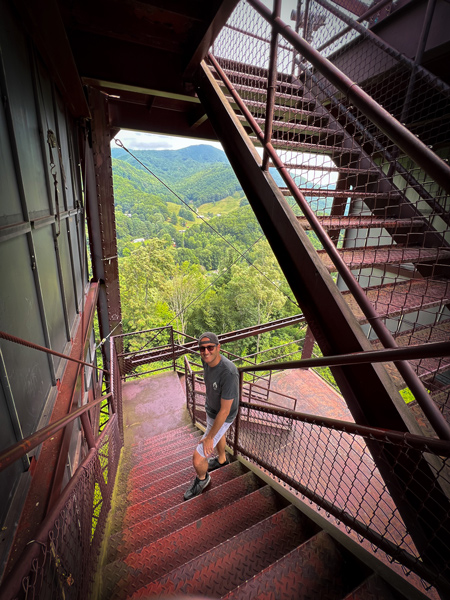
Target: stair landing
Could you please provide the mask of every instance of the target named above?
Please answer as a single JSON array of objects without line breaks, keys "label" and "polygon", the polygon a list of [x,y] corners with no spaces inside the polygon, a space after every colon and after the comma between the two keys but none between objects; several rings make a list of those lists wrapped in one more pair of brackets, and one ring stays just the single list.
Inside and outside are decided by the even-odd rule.
[{"label": "stair landing", "polygon": [[123,386],[123,409],[124,431],[124,443],[125,447],[147,440],[151,437],[191,423],[190,417],[186,407],[186,398],[178,376],[174,371],[156,374],[142,379],[125,382]]}]

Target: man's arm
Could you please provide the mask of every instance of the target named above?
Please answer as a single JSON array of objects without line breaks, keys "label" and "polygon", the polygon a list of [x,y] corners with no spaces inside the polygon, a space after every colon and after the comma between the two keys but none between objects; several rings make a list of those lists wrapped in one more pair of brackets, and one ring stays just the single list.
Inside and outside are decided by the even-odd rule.
[{"label": "man's arm", "polygon": [[218,413],[215,418],[214,423],[210,431],[207,436],[203,440],[203,448],[206,457],[212,453],[214,447],[213,444],[214,437],[219,430],[225,422],[230,412],[234,400],[232,399],[229,400],[221,399],[221,407]]}]

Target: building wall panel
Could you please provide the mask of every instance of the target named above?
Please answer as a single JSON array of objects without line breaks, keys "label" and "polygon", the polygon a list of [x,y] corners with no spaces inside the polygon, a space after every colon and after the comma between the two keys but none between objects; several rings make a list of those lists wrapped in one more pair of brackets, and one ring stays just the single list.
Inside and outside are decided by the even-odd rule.
[{"label": "building wall panel", "polygon": [[22,222],[23,218],[22,209],[18,192],[16,179],[14,173],[14,163],[10,145],[4,105],[0,102],[0,170],[1,194],[6,200],[0,203],[0,227]]},{"label": "building wall panel", "polygon": [[[79,162],[77,122],[69,115],[55,86],[32,44],[11,12],[11,3],[0,2],[0,92],[5,100],[0,107],[0,330],[17,337],[62,353],[70,352],[70,338],[75,333],[88,277],[83,264],[86,256],[83,241],[84,230]],[[0,356],[5,376],[0,378],[0,452],[45,425],[51,415],[54,401],[58,402],[56,383],[63,373],[67,361],[0,338]],[[0,528],[7,514],[8,522],[17,522],[21,508],[15,500],[11,505],[11,499],[26,466],[26,461],[19,460],[0,475]],[[50,150],[47,139],[49,129],[56,135],[56,146]],[[56,176],[60,221],[55,206],[55,181]],[[0,543],[0,570],[4,553]],[[11,421],[11,406],[15,421]]]},{"label": "building wall panel", "polygon": [[29,47],[23,34],[9,18],[2,15],[0,22],[0,40],[5,74],[8,102],[13,122],[13,129],[10,133],[14,138],[19,158],[20,170],[20,175],[25,193],[26,203],[30,217],[36,218],[49,214],[49,202],[42,155],[38,120],[36,110],[32,66],[29,54]]},{"label": "building wall panel", "polygon": [[[1,258],[0,263],[1,297],[0,308],[0,330],[40,345],[45,345],[45,338],[40,317],[39,301],[35,286],[26,234],[4,241],[0,245]],[[14,401],[22,430],[24,436],[29,435],[35,430],[46,399],[50,391],[52,384],[48,358],[45,354],[24,346],[0,339],[1,347]],[[5,439],[0,439],[1,448],[7,447]]]}]

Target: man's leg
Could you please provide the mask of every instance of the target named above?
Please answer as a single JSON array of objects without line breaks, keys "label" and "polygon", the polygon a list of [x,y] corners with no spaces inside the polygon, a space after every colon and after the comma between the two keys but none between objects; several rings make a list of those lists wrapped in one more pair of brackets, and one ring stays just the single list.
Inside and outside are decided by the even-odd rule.
[{"label": "man's leg", "polygon": [[193,456],[193,465],[199,479],[204,481],[208,468],[208,460],[200,455],[196,449]]},{"label": "man's leg", "polygon": [[[207,457],[204,456],[203,444],[200,441],[193,455],[193,465],[196,472],[196,478],[190,488],[184,493],[184,499],[188,500],[198,495],[209,485],[211,478],[208,472],[208,468],[209,466]],[[225,438],[225,434],[231,423],[225,423],[221,428],[214,438],[214,446],[218,451],[221,445],[222,449],[222,455],[226,461],[225,448],[226,443]],[[207,428],[202,438],[203,439],[210,430],[214,421],[207,416]]]},{"label": "man's leg", "polygon": [[227,459],[225,450],[226,446],[226,435],[224,434],[220,439],[218,443],[217,444],[216,449],[218,453],[219,462],[222,464],[225,463]]}]

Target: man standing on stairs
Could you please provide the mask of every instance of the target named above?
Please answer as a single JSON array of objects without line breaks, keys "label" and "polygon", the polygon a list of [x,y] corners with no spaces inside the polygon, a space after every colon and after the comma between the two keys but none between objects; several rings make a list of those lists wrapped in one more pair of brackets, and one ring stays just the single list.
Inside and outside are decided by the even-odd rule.
[{"label": "man standing on stairs", "polygon": [[[228,359],[220,354],[220,344],[217,335],[211,332],[205,332],[198,339],[200,353],[204,370],[204,378],[206,389],[206,400],[205,404],[207,424],[205,432],[193,455],[193,465],[197,475],[192,485],[184,494],[184,499],[188,500],[197,496],[209,485],[211,478],[208,472],[227,464],[227,457],[225,452],[226,442],[226,432],[234,420],[238,412],[239,396],[239,376],[236,366]],[[208,459],[215,447],[219,457]]]}]

